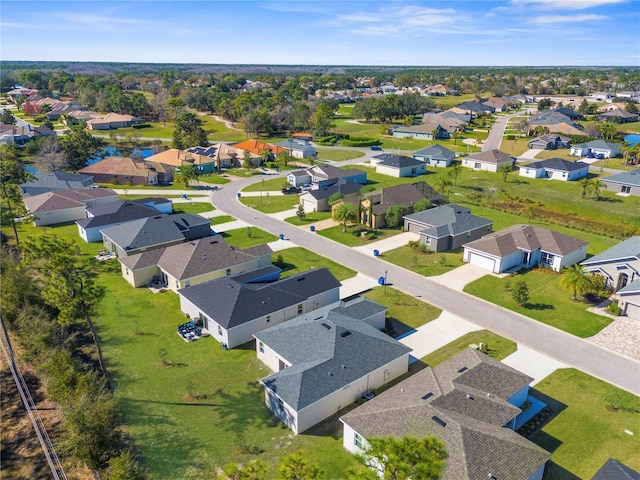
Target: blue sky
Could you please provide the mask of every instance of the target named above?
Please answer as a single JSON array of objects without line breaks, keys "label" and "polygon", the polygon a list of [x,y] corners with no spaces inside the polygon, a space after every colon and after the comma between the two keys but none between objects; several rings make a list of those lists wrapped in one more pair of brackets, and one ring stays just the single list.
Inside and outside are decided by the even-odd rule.
[{"label": "blue sky", "polygon": [[21,1],[1,0],[0,5],[0,55],[3,60],[34,60],[258,64],[363,65],[631,65],[640,66],[640,0],[484,0],[462,1],[338,1],[307,2],[300,0],[276,1],[174,1],[150,0],[110,1],[106,0],[64,1]]}]

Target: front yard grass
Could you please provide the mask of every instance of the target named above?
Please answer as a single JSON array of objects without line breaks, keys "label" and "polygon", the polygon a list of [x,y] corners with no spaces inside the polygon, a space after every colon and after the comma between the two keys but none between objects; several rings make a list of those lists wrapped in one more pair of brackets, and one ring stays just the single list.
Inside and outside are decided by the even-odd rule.
[{"label": "front yard grass", "polygon": [[249,185],[242,189],[241,192],[257,192],[261,191],[266,192],[273,191],[280,192],[284,185],[290,185],[285,178],[274,178],[267,180],[263,179],[259,182]]},{"label": "front yard grass", "polygon": [[190,203],[177,203],[173,204],[173,213],[183,213],[198,214],[200,213],[213,211],[216,209],[210,203],[206,202],[192,202]]},{"label": "front yard grass", "polygon": [[368,229],[368,231],[375,233],[375,238],[369,240],[359,234],[357,236],[354,232],[354,226],[347,226],[347,231],[343,232],[343,225],[337,225],[337,226],[324,229],[317,232],[317,234],[330,239],[347,246],[352,247],[369,245],[380,240],[400,234],[402,231],[398,229]]},{"label": "front yard grass", "polygon": [[197,180],[201,182],[219,185],[222,185],[230,182],[229,178],[226,178],[220,174],[214,173],[210,173],[206,174],[202,174],[197,177]]},{"label": "front yard grass", "polygon": [[295,247],[276,252],[272,256],[272,262],[284,269],[280,277],[283,278],[314,268],[320,268],[327,267],[340,282],[354,276],[358,273],[351,269],[301,247]]},{"label": "front yard grass", "polygon": [[[614,458],[635,470],[640,470],[640,441],[639,430],[640,398],[600,380],[574,369],[562,369],[555,372],[536,385],[532,394],[545,402],[554,410],[555,416],[529,439],[553,454],[545,475],[545,480],[574,480],[578,478],[587,479],[591,478],[608,458]],[[613,412],[611,406],[618,406],[618,410]],[[625,429],[631,431],[632,435],[625,433]]]},{"label": "front yard grass", "polygon": [[297,216],[290,217],[284,220],[292,225],[299,226],[304,226],[308,225],[324,220],[331,219],[331,212],[312,212],[310,213],[306,213],[304,219],[301,219]]},{"label": "front yard grass", "polygon": [[480,330],[468,333],[448,344],[420,359],[423,362],[430,366],[434,367],[465,350],[472,344],[478,345],[482,343],[487,347],[486,354],[499,361],[505,358],[509,355],[517,350],[517,344],[488,330]]},{"label": "front yard grass", "polygon": [[462,250],[458,249],[450,252],[432,252],[428,251],[424,253],[414,250],[408,246],[403,246],[390,251],[384,252],[381,256],[384,260],[409,270],[426,277],[440,275],[465,264],[462,259]]},{"label": "front yard grass", "polygon": [[389,286],[385,287],[379,286],[362,294],[363,295],[387,307],[387,320],[396,336],[398,336],[417,328],[439,317],[442,312],[442,310],[430,304],[423,302],[396,289]]},{"label": "front yard grass", "polygon": [[[546,269],[534,269],[521,274],[511,275],[504,278],[498,278],[488,275],[466,285],[463,291],[532,318],[541,322],[582,338],[593,336],[610,323],[611,319],[585,311],[589,304],[579,301],[571,301],[571,294],[558,285],[561,275]],[[530,295],[529,302],[523,307],[518,307],[512,298],[511,291],[506,288],[509,282],[511,288],[520,280],[527,284]]]},{"label": "front yard grass", "polygon": [[235,220],[235,218],[229,215],[220,215],[211,218],[211,225],[217,225],[230,222]]},{"label": "front yard grass", "polygon": [[278,237],[253,226],[243,228],[235,229],[219,233],[229,245],[240,247],[242,249],[270,242],[276,241]]},{"label": "front yard grass", "polygon": [[299,202],[299,195],[287,195],[271,196],[266,193],[261,197],[243,197],[239,198],[240,202],[263,213],[269,214],[287,210],[294,208]]},{"label": "front yard grass", "polygon": [[343,149],[337,148],[317,148],[317,156],[319,160],[342,161],[349,160],[365,156],[365,153],[360,151]]}]

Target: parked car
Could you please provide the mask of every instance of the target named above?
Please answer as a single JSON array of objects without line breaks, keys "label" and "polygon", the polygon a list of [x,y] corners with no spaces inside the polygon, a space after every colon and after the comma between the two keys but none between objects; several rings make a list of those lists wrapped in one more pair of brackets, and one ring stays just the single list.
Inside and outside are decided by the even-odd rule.
[{"label": "parked car", "polygon": [[596,158],[596,156],[593,152],[589,152],[588,154],[587,152],[586,158]]},{"label": "parked car", "polygon": [[380,146],[374,145],[369,148],[373,151],[382,151],[382,148]]},{"label": "parked car", "polygon": [[300,192],[300,191],[297,187],[293,186],[288,186],[290,187],[286,187],[282,188],[282,193],[286,195],[289,194],[296,194]]},{"label": "parked car", "polygon": [[595,158],[598,159],[604,159],[605,157],[606,156],[602,153],[598,153]]}]

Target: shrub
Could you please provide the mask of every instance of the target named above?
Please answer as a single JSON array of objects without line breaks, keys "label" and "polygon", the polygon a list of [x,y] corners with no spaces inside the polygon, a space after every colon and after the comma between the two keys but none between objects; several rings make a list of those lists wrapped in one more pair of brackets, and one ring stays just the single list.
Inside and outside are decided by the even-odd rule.
[{"label": "shrub", "polygon": [[617,316],[619,316],[621,312],[621,309],[617,302],[613,302],[606,307],[606,311],[611,314]]},{"label": "shrub", "polygon": [[379,140],[371,138],[360,137],[353,137],[349,140],[345,139],[341,140],[341,145],[349,147],[364,147],[382,144]]},{"label": "shrub", "polygon": [[132,127],[133,129],[137,129],[150,128],[151,126],[150,124],[146,123],[142,124],[133,124]]},{"label": "shrub", "polygon": [[506,140],[515,140],[515,135],[511,134],[507,135],[506,136]]},{"label": "shrub", "polygon": [[377,236],[374,232],[370,232],[366,234],[365,238],[368,240],[373,240],[377,238]]}]

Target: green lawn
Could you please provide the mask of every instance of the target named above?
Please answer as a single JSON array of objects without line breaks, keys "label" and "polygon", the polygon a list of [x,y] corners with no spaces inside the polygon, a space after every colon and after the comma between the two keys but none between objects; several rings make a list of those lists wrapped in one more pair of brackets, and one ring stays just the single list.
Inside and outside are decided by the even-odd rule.
[{"label": "green lawn", "polygon": [[263,192],[274,191],[280,192],[284,185],[289,185],[288,181],[284,178],[274,178],[272,179],[263,179],[259,182],[247,186],[241,191],[246,192],[257,192],[262,190]]},{"label": "green lawn", "polygon": [[478,345],[482,342],[487,348],[486,353],[491,357],[499,361],[505,358],[509,355],[517,350],[517,344],[488,330],[480,330],[466,334],[461,337],[420,359],[423,362],[430,366],[434,367],[468,348],[472,344]]},{"label": "green lawn", "polygon": [[240,197],[240,202],[263,213],[274,213],[294,208],[299,202],[299,195],[289,195],[269,196],[267,191],[262,197]]},{"label": "green lawn", "polygon": [[253,226],[248,228],[243,228],[226,231],[219,234],[223,237],[228,244],[233,246],[237,246],[241,248],[245,248],[270,242],[276,241],[278,237]]},{"label": "green lawn", "polygon": [[616,126],[619,132],[628,133],[640,133],[640,122],[634,122],[632,123],[618,124]]},{"label": "green lawn", "polygon": [[173,205],[173,213],[185,213],[198,214],[200,213],[213,211],[216,209],[210,203],[206,202],[194,202],[190,203],[177,203]]},{"label": "green lawn", "polygon": [[211,220],[211,225],[217,225],[230,222],[235,220],[235,218],[229,215],[219,215],[221,216],[212,217]]},{"label": "green lawn", "polygon": [[[433,276],[440,275],[460,266],[464,264],[462,260],[462,249],[450,252],[441,252],[437,253],[431,252],[423,253],[419,251],[415,251],[406,245],[387,252],[384,252],[381,256],[384,260],[424,276]],[[444,258],[444,263],[440,263],[442,258]]]},{"label": "green lawn", "polygon": [[536,155],[536,159],[545,160],[551,158],[559,158],[573,162],[579,158],[570,155],[570,149],[557,149],[555,150],[540,150]]},{"label": "green lawn", "polygon": [[283,278],[313,268],[327,267],[340,282],[356,275],[357,272],[353,270],[301,247],[294,247],[277,252],[272,255],[272,261],[281,266],[284,270],[281,276]]},{"label": "green lawn", "polygon": [[206,183],[214,184],[219,185],[225,184],[230,182],[230,180],[219,174],[215,173],[208,174],[203,174],[198,176],[198,181]]},{"label": "green lawn", "polygon": [[624,165],[624,158],[608,158],[610,159],[598,160],[591,164],[598,167],[618,169],[619,170],[634,170],[640,168],[640,164],[632,165]]},{"label": "green lawn", "polygon": [[[145,198],[149,198],[149,195],[139,194],[127,194],[125,195],[120,195],[117,197],[121,200],[137,200]],[[182,198],[181,195],[177,194],[177,192],[172,192],[172,195],[163,195],[162,198],[169,199],[178,199]]]},{"label": "green lawn", "polygon": [[348,150],[336,148],[317,148],[317,157],[322,160],[341,161],[353,159],[358,158],[365,156],[363,152],[352,150]]},{"label": "green lawn", "polygon": [[[640,398],[574,369],[563,369],[555,372],[536,386],[532,393],[543,400],[553,409],[556,416],[540,430],[532,436],[531,440],[553,454],[545,476],[545,480],[561,480],[590,479],[605,462],[609,458],[614,458],[635,470],[640,470],[640,433],[639,428]],[[611,411],[611,404],[623,407],[617,411]],[[625,430],[632,431],[633,435],[626,434]]]},{"label": "green lawn", "polygon": [[391,323],[391,327],[396,336],[398,336],[423,325],[439,317],[443,310],[403,293],[398,290],[388,286],[386,287],[380,286],[362,294],[365,296],[387,307],[387,320]]},{"label": "green lawn", "polygon": [[[585,311],[589,304],[578,301],[572,301],[569,293],[559,286],[561,275],[549,270],[535,269],[522,274],[512,275],[501,279],[488,275],[468,284],[464,289],[465,292],[476,296],[577,336],[584,338],[594,335],[610,323],[611,319]],[[512,288],[517,281],[523,281],[527,284],[530,294],[530,299],[525,307],[518,307],[511,297],[511,292],[505,288],[505,282],[510,282]]]},{"label": "green lawn", "polygon": [[303,226],[308,225],[324,220],[331,218],[331,212],[312,212],[310,213],[306,213],[305,218],[301,220],[301,219],[296,216],[290,217],[284,220],[287,222],[297,226]]},{"label": "green lawn", "polygon": [[165,190],[169,192],[174,195],[176,190],[181,191],[190,191],[190,194],[194,194],[191,190],[197,190],[195,185],[187,187],[186,188],[183,184],[176,183],[168,185],[140,185],[132,186],[116,184],[99,184],[106,188],[119,189],[123,190],[129,194],[134,194],[135,191],[140,190]]},{"label": "green lawn", "polygon": [[339,226],[332,227],[318,231],[318,235],[325,237],[350,247],[360,246],[364,246],[395,235],[402,233],[402,231],[398,229],[375,229],[375,238],[369,240],[359,235],[354,234],[354,227],[348,226],[346,232],[343,232],[343,225],[337,225]]}]

